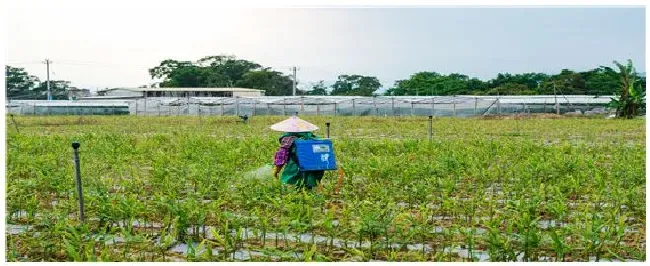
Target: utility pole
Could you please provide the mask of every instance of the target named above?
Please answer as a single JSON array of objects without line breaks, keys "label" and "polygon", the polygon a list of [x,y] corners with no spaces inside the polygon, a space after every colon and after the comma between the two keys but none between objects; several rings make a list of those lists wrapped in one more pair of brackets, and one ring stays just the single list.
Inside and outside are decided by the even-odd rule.
[{"label": "utility pole", "polygon": [[293,96],[296,96],[297,77],[296,71],[297,73],[297,69],[294,65],[294,67],[292,67],[293,75]]},{"label": "utility pole", "polygon": [[50,86],[50,76],[49,66],[51,62],[49,59],[45,59],[44,63],[46,64],[47,68],[47,97],[48,101],[50,101],[52,100],[52,96]]}]

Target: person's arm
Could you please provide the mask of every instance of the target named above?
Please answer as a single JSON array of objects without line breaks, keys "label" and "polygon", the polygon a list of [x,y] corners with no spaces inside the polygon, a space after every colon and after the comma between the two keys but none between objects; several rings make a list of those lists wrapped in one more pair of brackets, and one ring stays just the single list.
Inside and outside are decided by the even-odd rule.
[{"label": "person's arm", "polygon": [[280,171],[282,168],[282,166],[275,166],[274,169],[273,176],[277,179],[278,179],[278,175]]}]

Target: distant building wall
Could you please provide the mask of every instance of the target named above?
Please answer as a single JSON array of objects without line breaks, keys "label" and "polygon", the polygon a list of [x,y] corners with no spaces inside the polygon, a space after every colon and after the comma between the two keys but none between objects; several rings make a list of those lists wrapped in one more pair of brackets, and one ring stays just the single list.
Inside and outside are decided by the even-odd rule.
[{"label": "distant building wall", "polygon": [[264,91],[260,90],[237,88],[227,89],[229,88],[160,88],[160,90],[149,88],[142,88],[126,89],[120,88],[118,89],[113,89],[98,91],[98,96],[123,97],[145,97],[149,98],[160,97],[177,97],[181,98],[188,97],[259,97],[264,96]]},{"label": "distant building wall", "polygon": [[143,93],[142,91],[138,91],[123,89],[112,89],[108,90],[98,91],[98,96],[119,96],[138,97],[143,97]]},{"label": "distant building wall", "polygon": [[259,97],[264,96],[264,92],[262,91],[235,91],[234,93],[233,91],[233,96],[242,97]]}]

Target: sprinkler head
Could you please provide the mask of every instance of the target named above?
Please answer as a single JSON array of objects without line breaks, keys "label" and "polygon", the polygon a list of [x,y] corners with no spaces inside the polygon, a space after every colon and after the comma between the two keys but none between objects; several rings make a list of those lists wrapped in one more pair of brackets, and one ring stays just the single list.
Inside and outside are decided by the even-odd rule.
[{"label": "sprinkler head", "polygon": [[330,127],[328,126],[330,126],[330,122],[326,122],[326,126]]},{"label": "sprinkler head", "polygon": [[72,143],[73,150],[74,149],[78,149],[80,147],[80,143],[76,141]]}]

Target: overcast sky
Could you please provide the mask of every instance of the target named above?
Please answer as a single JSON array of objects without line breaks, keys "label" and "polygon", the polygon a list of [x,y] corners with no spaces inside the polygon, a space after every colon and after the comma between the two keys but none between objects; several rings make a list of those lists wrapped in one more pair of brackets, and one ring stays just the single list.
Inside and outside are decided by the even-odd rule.
[{"label": "overcast sky", "polygon": [[612,60],[633,59],[639,72],[645,72],[645,10],[641,8],[451,8],[309,9],[216,9],[187,5],[183,8],[166,9],[158,8],[139,9],[78,7],[42,8],[35,5],[29,7],[14,7],[8,11],[8,65],[25,68],[29,73],[45,79],[46,69],[41,60],[48,58],[53,61],[51,78],[71,81],[73,86],[92,89],[109,87],[134,87],[152,82],[147,71],[165,59],[196,60],[209,55],[229,54],[289,73],[289,67],[299,66],[298,78],[302,85],[320,80],[333,81],[340,74],[360,74],[377,76],[385,87],[393,86],[395,80],[404,79],[418,71],[456,72],[487,80],[502,72],[518,73],[529,72],[558,73],[563,67],[580,71],[611,64]]}]

